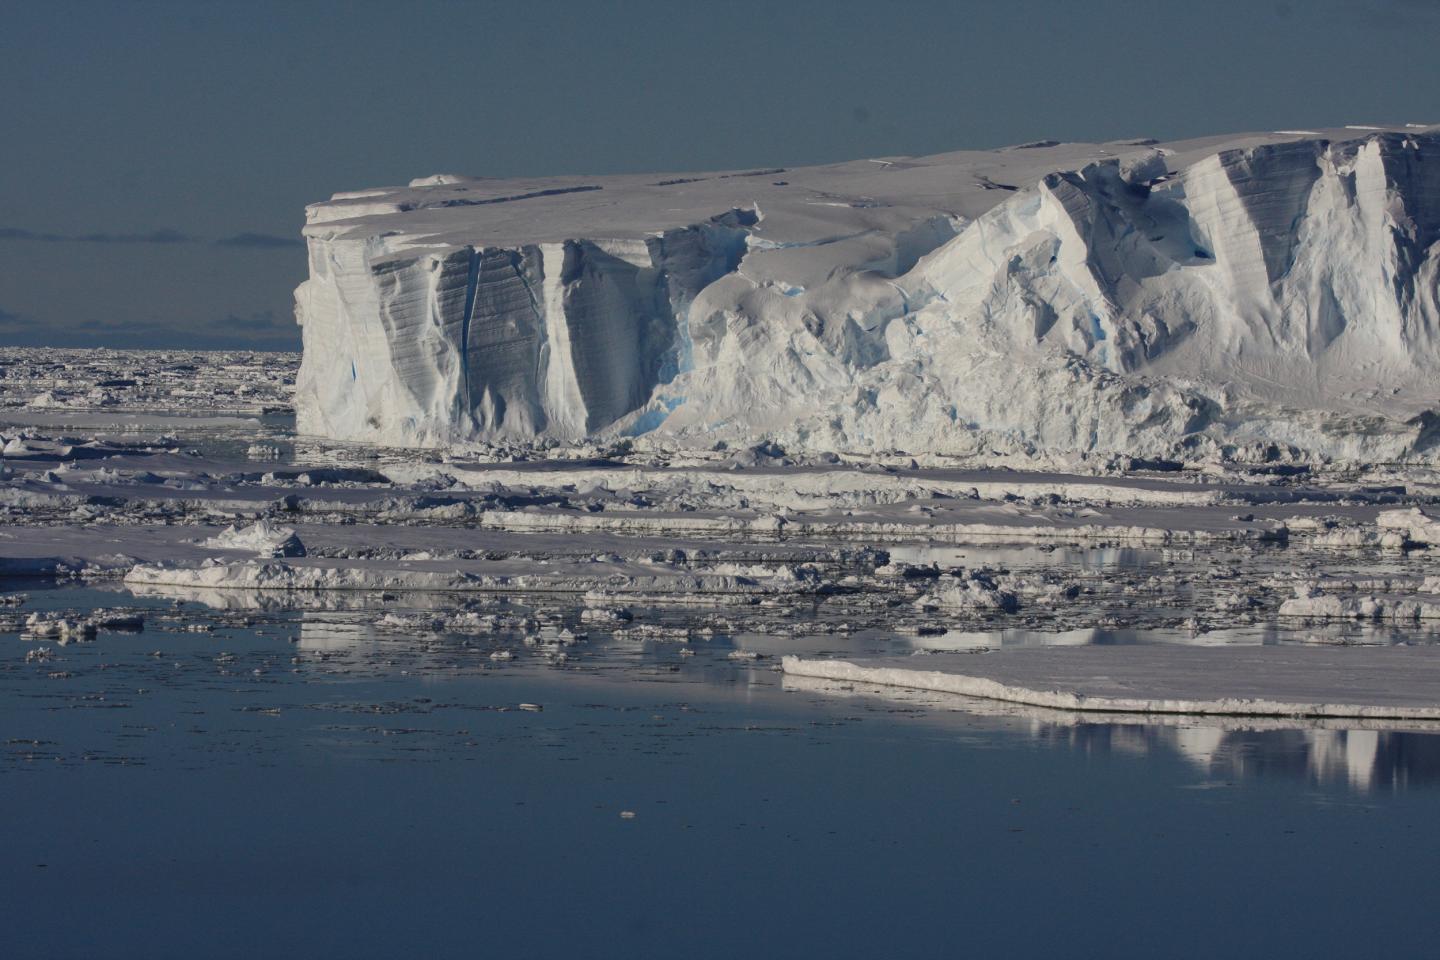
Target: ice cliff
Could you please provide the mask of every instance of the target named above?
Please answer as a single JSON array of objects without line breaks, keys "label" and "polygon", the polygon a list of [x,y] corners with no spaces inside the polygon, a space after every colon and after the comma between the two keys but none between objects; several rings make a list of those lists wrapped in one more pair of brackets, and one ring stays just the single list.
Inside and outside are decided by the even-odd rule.
[{"label": "ice cliff", "polygon": [[1111,454],[1197,458],[1433,459],[1438,451],[1440,354],[1440,130],[1411,127],[1250,135],[1174,143],[1045,144],[920,158],[885,158],[813,168],[672,176],[507,180],[437,176],[392,189],[343,194],[308,209],[309,277],[295,294],[305,347],[296,396],[300,431],[342,439],[420,446],[477,441],[550,442],[628,435],[675,447],[775,439],[788,448],[847,452]]}]

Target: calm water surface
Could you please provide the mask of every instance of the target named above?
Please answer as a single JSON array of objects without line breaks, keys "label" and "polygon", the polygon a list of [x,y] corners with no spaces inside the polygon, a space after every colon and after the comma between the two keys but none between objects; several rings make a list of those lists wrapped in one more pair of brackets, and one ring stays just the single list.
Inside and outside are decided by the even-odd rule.
[{"label": "calm water surface", "polygon": [[[123,605],[149,609],[146,630],[63,647],[0,633],[0,900],[4,957],[501,957],[1306,956],[1431,955],[1440,928],[1429,902],[1440,851],[1440,736],[1422,732],[1084,722],[1071,715],[1023,713],[951,698],[788,687],[768,660],[733,661],[728,639],[690,645],[591,637],[557,667],[519,641],[376,632],[373,612],[230,614],[93,590],[33,591],[23,610]],[[51,646],[49,663],[25,663],[26,650]],[[489,660],[498,643],[517,652],[514,661]]]}]

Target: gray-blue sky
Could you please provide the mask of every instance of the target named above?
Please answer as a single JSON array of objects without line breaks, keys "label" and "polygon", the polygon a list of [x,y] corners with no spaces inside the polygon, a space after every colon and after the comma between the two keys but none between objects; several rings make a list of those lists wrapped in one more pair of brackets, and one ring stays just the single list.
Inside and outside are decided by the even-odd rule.
[{"label": "gray-blue sky", "polygon": [[304,248],[295,243],[305,204],[344,189],[396,183],[437,171],[501,175],[711,169],[987,147],[1042,138],[1178,137],[1252,129],[1440,119],[1440,0],[1192,0],[1009,0],[637,2],[201,2],[5,1],[0,42],[0,125],[4,146],[0,200],[0,343],[296,346],[289,293],[305,273]]}]

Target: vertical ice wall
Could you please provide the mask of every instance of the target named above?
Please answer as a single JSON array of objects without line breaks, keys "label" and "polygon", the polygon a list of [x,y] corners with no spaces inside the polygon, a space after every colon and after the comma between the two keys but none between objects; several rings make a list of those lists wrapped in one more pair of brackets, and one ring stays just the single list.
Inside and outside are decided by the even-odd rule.
[{"label": "vertical ice wall", "polygon": [[304,433],[403,445],[431,445],[461,440],[550,437],[573,439],[595,432],[646,403],[657,384],[672,377],[690,361],[686,309],[700,289],[738,266],[754,212],[735,209],[704,224],[666,231],[645,239],[578,239],[513,247],[427,247],[412,238],[403,246],[386,237],[353,236],[341,227],[310,232],[310,278],[296,290],[297,317],[303,328],[305,354],[297,385],[297,427]]}]

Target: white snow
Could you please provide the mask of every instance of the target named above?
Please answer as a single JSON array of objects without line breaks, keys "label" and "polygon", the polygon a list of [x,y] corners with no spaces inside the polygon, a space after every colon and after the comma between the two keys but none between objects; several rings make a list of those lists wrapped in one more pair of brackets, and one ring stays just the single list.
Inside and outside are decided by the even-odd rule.
[{"label": "white snow", "polygon": [[1382,511],[1377,517],[1376,523],[1378,528],[1400,532],[1409,543],[1429,545],[1440,545],[1440,520],[1427,516],[1417,506],[1407,509]]},{"label": "white snow", "polygon": [[219,534],[204,541],[204,546],[221,549],[251,552],[265,558],[296,557],[305,556],[305,548],[294,529],[277,525],[268,518],[264,518],[249,526],[236,524],[227,528]]},{"label": "white snow", "polygon": [[[1307,582],[1296,586],[1296,596],[1283,602],[1278,610],[1279,616],[1321,620],[1347,620],[1409,622],[1440,619],[1440,596],[1435,595],[1438,584],[1428,580],[1420,584],[1394,584],[1387,582],[1331,582],[1327,583]],[[1413,591],[1417,585],[1424,593],[1419,595]]]}]

